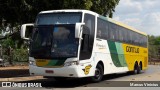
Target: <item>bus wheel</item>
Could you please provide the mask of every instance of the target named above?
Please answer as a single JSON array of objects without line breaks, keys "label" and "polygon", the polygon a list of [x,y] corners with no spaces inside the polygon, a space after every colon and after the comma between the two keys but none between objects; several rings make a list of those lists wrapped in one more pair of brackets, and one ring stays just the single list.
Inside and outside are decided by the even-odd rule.
[{"label": "bus wheel", "polygon": [[139,68],[139,73],[141,73],[142,69],[142,65],[140,63]]},{"label": "bus wheel", "polygon": [[98,64],[95,71],[95,75],[92,77],[91,78],[93,82],[98,82],[102,80],[103,76],[103,68],[101,64]]},{"label": "bus wheel", "polygon": [[134,74],[139,74],[140,72],[140,67],[137,63],[134,68]]}]

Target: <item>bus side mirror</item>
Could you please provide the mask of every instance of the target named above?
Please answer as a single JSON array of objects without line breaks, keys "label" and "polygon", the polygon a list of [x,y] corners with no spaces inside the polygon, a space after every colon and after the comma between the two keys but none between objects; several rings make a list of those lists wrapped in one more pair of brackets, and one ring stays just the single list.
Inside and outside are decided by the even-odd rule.
[{"label": "bus side mirror", "polygon": [[82,38],[80,36],[82,28],[82,26],[85,24],[83,23],[76,23],[75,26],[75,38]]},{"label": "bus side mirror", "polygon": [[[29,34],[31,34],[34,24],[30,23],[32,24],[23,24],[21,27],[21,38],[27,40],[29,40]],[[29,30],[28,31],[28,29],[29,29]]]}]

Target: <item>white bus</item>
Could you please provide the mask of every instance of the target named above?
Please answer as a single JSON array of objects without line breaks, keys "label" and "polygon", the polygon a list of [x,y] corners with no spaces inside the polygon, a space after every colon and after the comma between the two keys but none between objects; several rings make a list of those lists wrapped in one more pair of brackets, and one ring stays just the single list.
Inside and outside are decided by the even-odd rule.
[{"label": "white bus", "polygon": [[[107,17],[104,17],[94,12],[86,10],[52,10],[50,11],[43,11],[38,14],[36,20],[34,24],[26,24],[22,25],[21,30],[21,37],[30,41],[29,52],[29,69],[30,75],[40,75],[46,77],[53,77],[56,79],[60,79],[64,77],[72,77],[76,78],[89,77],[95,82],[102,81],[103,75],[115,73],[121,73],[130,71],[134,71],[136,73],[140,73],[140,71],[146,69],[148,64],[148,57],[147,38],[147,34],[136,30],[128,26],[121,23],[115,21]],[[26,36],[26,28],[29,26],[33,26],[32,35],[30,39]]]}]

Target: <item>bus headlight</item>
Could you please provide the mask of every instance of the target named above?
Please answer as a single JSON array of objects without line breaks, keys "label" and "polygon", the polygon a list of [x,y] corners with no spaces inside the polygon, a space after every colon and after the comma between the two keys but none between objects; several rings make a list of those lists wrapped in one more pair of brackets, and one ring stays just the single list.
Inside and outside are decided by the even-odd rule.
[{"label": "bus headlight", "polygon": [[32,65],[36,66],[36,65],[35,61],[31,61],[30,59],[29,64]]},{"label": "bus headlight", "polygon": [[67,62],[63,65],[66,66],[78,65],[80,63],[77,61],[70,61],[72,62]]}]

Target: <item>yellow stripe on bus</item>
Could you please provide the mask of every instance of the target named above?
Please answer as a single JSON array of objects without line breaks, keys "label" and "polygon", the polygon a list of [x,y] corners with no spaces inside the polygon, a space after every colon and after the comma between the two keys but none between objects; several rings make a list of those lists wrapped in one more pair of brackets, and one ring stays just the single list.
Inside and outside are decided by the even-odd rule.
[{"label": "yellow stripe on bus", "polygon": [[141,61],[142,63],[142,69],[146,69],[147,67],[148,62],[147,64],[148,60],[148,49],[143,47],[136,46],[127,44],[122,44],[122,46],[124,50],[124,54],[126,62],[128,66],[128,68],[130,71],[134,70],[134,66],[136,61],[138,62],[139,65]]}]

